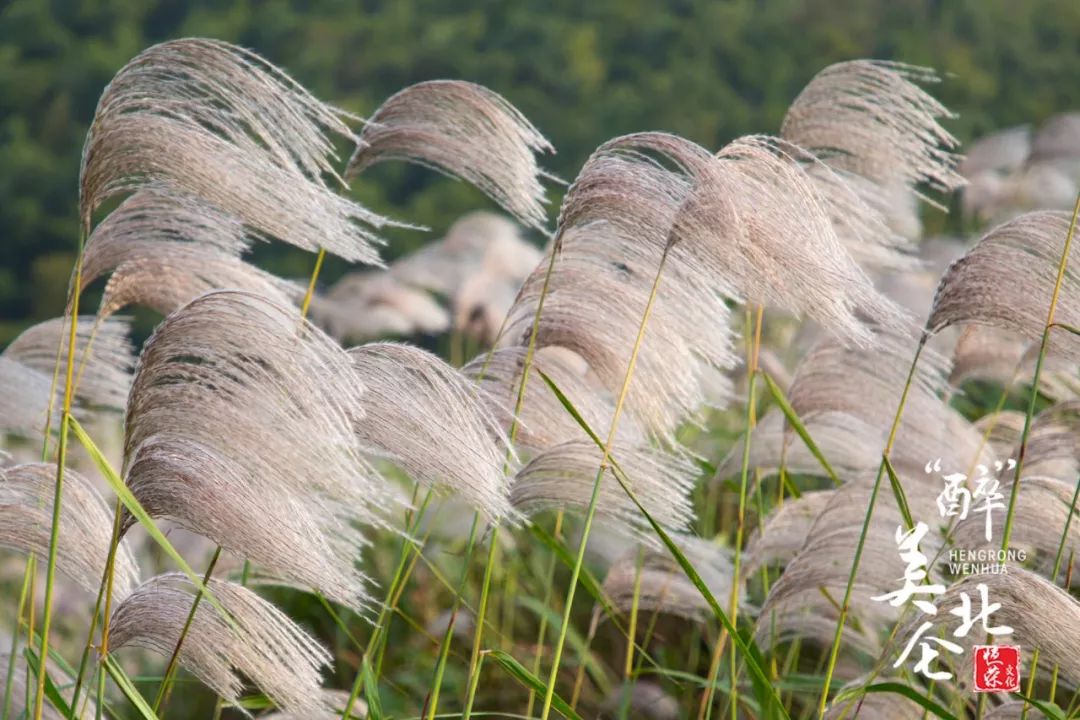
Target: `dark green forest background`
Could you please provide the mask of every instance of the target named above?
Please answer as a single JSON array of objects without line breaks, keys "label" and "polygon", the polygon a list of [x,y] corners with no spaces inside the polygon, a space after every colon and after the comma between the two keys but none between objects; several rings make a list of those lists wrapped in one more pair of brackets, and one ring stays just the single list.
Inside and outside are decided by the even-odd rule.
[{"label": "dark green forest background", "polygon": [[[470,2],[466,0],[267,1],[215,2],[208,0],[0,0],[0,345],[26,324],[60,313],[76,245],[76,185],[82,141],[102,88],[123,64],[151,43],[182,36],[211,36],[248,46],[285,68],[320,97],[363,116],[402,86],[430,78],[461,78],[488,85],[519,107],[559,149],[546,165],[568,181],[592,149],[608,137],[637,130],[670,130],[714,149],[741,133],[776,131],[788,103],[813,74],[831,62],[860,57],[886,58],[933,66],[947,76],[933,92],[961,116],[949,125],[963,141],[1010,124],[1037,122],[1056,112],[1080,108],[1080,0],[734,0],[677,0],[662,3],[639,0],[515,0],[511,2]],[[430,226],[434,233],[394,232],[385,255],[390,258],[440,233],[460,213],[490,204],[473,189],[422,169],[393,164],[368,173],[352,191],[363,203],[394,217]],[[308,275],[313,258],[278,243],[260,251],[257,261],[284,276]],[[327,267],[328,281],[346,269],[339,263]]]}]

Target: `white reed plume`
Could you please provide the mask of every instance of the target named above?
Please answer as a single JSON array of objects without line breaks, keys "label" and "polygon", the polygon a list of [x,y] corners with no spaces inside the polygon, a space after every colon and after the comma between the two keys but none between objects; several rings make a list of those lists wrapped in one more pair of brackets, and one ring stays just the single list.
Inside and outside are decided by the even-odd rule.
[{"label": "white reed plume", "polygon": [[412,346],[390,343],[374,343],[350,349],[348,353],[364,388],[364,417],[357,422],[357,431],[363,446],[399,465],[416,480],[430,486],[442,486],[460,495],[491,521],[499,521],[513,515],[508,499],[508,479],[504,470],[509,452],[511,467],[515,461],[515,456],[491,406],[493,401],[465,375],[429,352]]},{"label": "white reed plume", "polygon": [[[237,704],[244,686],[241,676],[246,678],[283,710],[300,713],[305,717],[323,717],[333,710],[321,692],[321,668],[330,665],[331,657],[327,651],[278,609],[249,589],[228,581],[211,579],[207,588],[229,616],[224,616],[214,603],[204,602],[199,604],[178,656],[179,663],[227,702]],[[111,622],[110,650],[115,651],[127,646],[144,648],[166,656],[172,653],[183,631],[195,598],[195,592],[189,581],[178,572],[153,577],[138,587],[114,609]]]},{"label": "white reed plume", "polygon": [[218,291],[201,296],[165,319],[144,348],[128,404],[123,475],[130,489],[153,516],[168,516],[184,527],[209,538],[285,580],[319,590],[328,597],[357,608],[367,601],[363,577],[354,564],[365,541],[357,523],[387,526],[387,513],[401,501],[397,491],[383,482],[364,460],[356,428],[363,416],[363,386],[347,353],[291,309],[243,291]]},{"label": "white reed plume", "polygon": [[94,212],[107,198],[151,184],[177,195],[193,196],[237,217],[258,232],[312,251],[323,248],[348,260],[379,264],[378,255],[372,244],[379,241],[368,228],[382,226],[386,220],[328,189],[322,176],[335,176],[333,136],[354,138],[341,111],[321,103],[285,73],[253,53],[221,41],[189,38],[165,42],[147,49],[122,68],[103,93],[84,146],[80,180],[80,215],[88,228]]},{"label": "white reed plume", "polygon": [[548,175],[537,166],[535,153],[555,151],[550,143],[516,108],[495,92],[477,84],[455,80],[437,80],[418,83],[402,90],[385,101],[369,119],[359,139],[357,150],[349,162],[348,173],[353,176],[367,167],[386,160],[407,160],[433,168],[471,183],[491,197],[527,225],[543,229],[546,221],[544,189],[538,178]]}]

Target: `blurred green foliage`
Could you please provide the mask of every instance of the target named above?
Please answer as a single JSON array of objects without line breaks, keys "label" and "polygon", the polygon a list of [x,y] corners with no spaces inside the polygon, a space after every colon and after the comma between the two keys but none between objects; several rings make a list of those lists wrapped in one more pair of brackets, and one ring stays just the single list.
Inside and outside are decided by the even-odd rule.
[{"label": "blurred green foliage", "polygon": [[[546,165],[568,180],[595,146],[616,134],[649,129],[674,131],[713,148],[742,133],[775,131],[788,103],[815,72],[835,61],[860,57],[890,58],[937,67],[947,78],[934,92],[961,116],[950,126],[965,140],[997,127],[1038,121],[1055,112],[1080,107],[1080,4],[1074,0],[733,0],[674,0],[660,4],[637,0],[517,0],[510,2],[447,0],[247,0],[231,3],[208,0],[7,0],[0,15],[0,344],[24,325],[59,312],[76,244],[76,189],[81,145],[100,91],[124,63],[151,43],[188,35],[212,36],[249,46],[285,68],[320,97],[364,116],[399,88],[424,79],[451,77],[481,82],[506,96],[540,127],[559,149]],[[352,191],[377,210],[442,231],[459,213],[490,204],[473,189],[417,167],[389,166],[373,169]],[[258,262],[286,276],[306,276],[313,260],[296,250],[276,246],[259,250]],[[414,231],[391,233],[390,258],[429,237]],[[344,263],[329,263],[327,280],[344,271]]]}]

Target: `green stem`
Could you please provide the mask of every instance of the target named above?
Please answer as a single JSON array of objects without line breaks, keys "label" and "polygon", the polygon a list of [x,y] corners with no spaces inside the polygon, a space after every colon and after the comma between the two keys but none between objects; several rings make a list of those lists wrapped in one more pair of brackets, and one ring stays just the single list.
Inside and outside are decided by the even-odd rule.
[{"label": "green stem", "polygon": [[[168,701],[177,668],[183,642],[187,635],[194,620],[203,592],[201,588],[196,591],[196,597],[192,604],[177,642],[170,657],[163,676],[163,680],[153,705],[154,713],[161,717],[164,713],[159,711]],[[221,546],[217,546],[204,574],[203,581],[204,586],[208,584],[221,554]]]},{"label": "green stem", "polygon": [[[543,656],[542,650],[548,625],[548,619],[546,614],[541,614],[535,647],[536,648],[532,672],[534,676],[539,676],[541,663]],[[553,552],[549,557],[549,561],[545,574],[545,587],[544,607],[550,607],[554,586],[554,576],[558,560]],[[561,508],[557,513],[554,528],[553,536],[556,541],[560,539],[562,525],[564,517],[564,512]],[[525,715],[531,718],[535,704],[536,693],[530,689],[528,704]]]},{"label": "green stem", "polygon": [[[19,628],[15,627],[12,633],[11,649],[8,658],[8,666],[6,674],[2,716],[2,720],[8,720],[12,701],[12,692],[14,675],[16,663],[14,662],[18,649]],[[31,574],[25,572],[20,593],[16,618],[21,619],[28,599]],[[28,637],[28,646],[32,643]]]},{"label": "green stem", "polygon": [[455,621],[461,605],[461,599],[468,577],[469,564],[476,537],[479,524],[479,513],[474,516],[467,541],[464,564],[462,570],[461,577],[451,613],[441,644],[428,706],[427,720],[433,720],[436,716],[442,681],[452,639]]},{"label": "green stem", "polygon": [[1080,209],[1080,194],[1078,194],[1069,229],[1067,234],[1049,307],[1047,320],[1043,331],[1033,377],[1031,394],[1022,434],[1002,539],[1002,550],[1008,549],[1012,531],[1016,503],[1018,498],[1020,482],[1026,451],[1031,422],[1035,412],[1040,377],[1061,289],[1070,257],[1070,251]]},{"label": "green stem", "polygon": [[853,560],[830,653],[818,709],[819,716],[824,717],[833,676],[838,658],[842,635],[849,611],[851,595],[861,559],[882,479],[884,475],[887,459],[893,447],[903,412],[914,378],[918,362],[929,336],[924,333],[920,338],[899,402],[872,489]]},{"label": "green stem", "polygon": [[[540,322],[559,250],[559,245],[557,240],[550,253],[531,329],[509,433],[509,445],[504,466],[504,474],[510,474],[510,462],[520,425],[519,419],[524,403],[530,373],[535,355]],[[495,556],[498,526],[493,527],[488,558],[489,564],[486,568],[481,590],[481,601],[476,619],[473,645],[470,658],[469,681],[469,688],[464,711],[465,719],[470,716],[475,696],[475,688],[478,682],[479,660],[479,648],[482,641],[490,583],[492,574],[490,563]],[[491,356],[491,352],[485,362],[485,369]]]},{"label": "green stem", "polygon": [[468,691],[462,720],[469,720],[479,681],[481,656],[480,650],[483,628],[483,621],[485,617],[489,599],[489,593],[492,573],[495,565],[495,557],[499,527],[495,525],[492,529],[485,569],[475,629],[475,635],[470,658]]},{"label": "green stem", "polygon": [[74,361],[76,344],[84,245],[88,227],[84,223],[80,236],[73,285],[65,378],[65,388],[56,467],[56,481],[53,502],[44,605],[42,621],[40,658],[34,707],[34,720],[41,720],[44,708],[48,652],[53,611],[53,598],[60,525],[62,497],[69,430],[68,420],[72,408]]},{"label": "green stem", "polygon": [[546,720],[550,715],[556,681],[570,621],[574,597],[583,564],[588,540],[595,515],[601,480],[611,461],[611,453],[620,417],[623,409],[646,329],[658,293],[660,280],[671,248],[669,243],[662,254],[633,347],[620,391],[616,401],[607,439],[604,445],[601,462],[592,489],[574,567],[571,576],[564,607],[562,621],[553,656],[553,663],[546,688],[544,703],[542,707],[541,720]]}]

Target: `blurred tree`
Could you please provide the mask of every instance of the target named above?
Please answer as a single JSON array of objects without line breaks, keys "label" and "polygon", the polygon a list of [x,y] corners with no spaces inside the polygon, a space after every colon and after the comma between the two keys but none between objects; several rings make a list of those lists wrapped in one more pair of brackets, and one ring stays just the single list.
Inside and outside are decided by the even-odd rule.
[{"label": "blurred tree", "polygon": [[[67,275],[56,266],[76,245],[76,186],[81,145],[100,91],[123,64],[148,44],[186,35],[212,36],[249,46],[285,68],[319,96],[363,116],[402,86],[425,79],[453,77],[480,82],[505,95],[545,132],[560,152],[547,166],[569,180],[594,146],[617,134],[648,129],[675,131],[712,148],[744,132],[774,132],[789,102],[812,75],[831,62],[859,57],[889,58],[937,67],[947,78],[934,92],[961,116],[951,125],[963,140],[1009,124],[1040,121],[1052,113],[1080,107],[1080,4],[1073,0],[869,0],[839,3],[834,0],[672,0],[663,4],[641,0],[519,0],[509,3],[486,0],[242,0],[230,3],[202,0],[10,0],[0,11],[0,247],[0,344],[25,322],[57,311]],[[470,188],[417,168],[389,166],[376,168],[355,185],[355,196],[379,211],[441,232],[463,211],[491,204]],[[304,276],[313,259],[280,245],[259,250],[257,260],[283,276]],[[390,258],[429,237],[414,231],[390,232]],[[345,263],[331,262],[325,279],[345,271]]]}]

